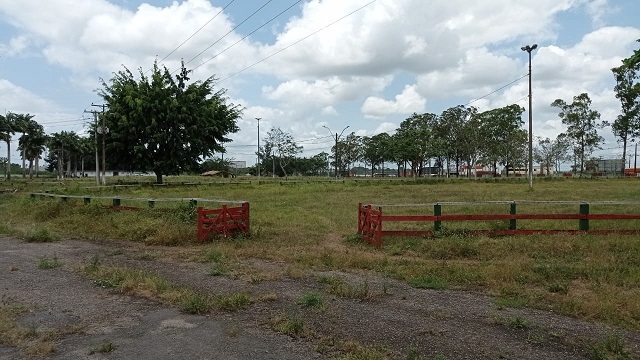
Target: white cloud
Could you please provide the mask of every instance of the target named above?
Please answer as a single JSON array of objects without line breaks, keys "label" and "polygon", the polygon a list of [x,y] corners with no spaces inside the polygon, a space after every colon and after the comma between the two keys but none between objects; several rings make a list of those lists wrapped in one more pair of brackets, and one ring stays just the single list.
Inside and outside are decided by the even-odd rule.
[{"label": "white cloud", "polygon": [[0,44],[0,56],[15,56],[24,52],[29,46],[31,41],[30,41],[29,37],[25,35],[15,37],[11,38],[8,44]]},{"label": "white cloud", "polygon": [[416,92],[416,86],[412,85],[407,85],[401,93],[395,96],[395,101],[389,101],[376,97],[368,97],[362,105],[361,110],[365,115],[366,117],[379,118],[392,114],[408,115],[408,114],[424,112],[426,103],[426,99]]},{"label": "white cloud", "polygon": [[332,106],[327,106],[323,108],[322,107],[321,113],[324,115],[337,116],[338,114],[337,110]]}]

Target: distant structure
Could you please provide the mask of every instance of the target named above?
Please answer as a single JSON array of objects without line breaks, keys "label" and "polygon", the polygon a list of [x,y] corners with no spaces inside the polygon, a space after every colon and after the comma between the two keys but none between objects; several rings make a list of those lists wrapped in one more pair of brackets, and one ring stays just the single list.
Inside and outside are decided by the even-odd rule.
[{"label": "distant structure", "polygon": [[230,163],[230,167],[233,168],[238,169],[242,169],[247,167],[246,165],[246,161],[231,161]]},{"label": "distant structure", "polygon": [[599,159],[597,165],[597,172],[608,174],[620,174],[625,166],[624,159]]}]

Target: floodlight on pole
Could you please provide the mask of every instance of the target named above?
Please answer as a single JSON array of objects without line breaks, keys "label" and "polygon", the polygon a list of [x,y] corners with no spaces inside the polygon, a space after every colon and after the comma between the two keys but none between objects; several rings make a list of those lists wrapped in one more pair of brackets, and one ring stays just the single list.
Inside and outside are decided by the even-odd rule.
[{"label": "floodlight on pole", "polygon": [[528,142],[528,170],[529,188],[533,190],[533,167],[532,144],[532,82],[531,73],[532,69],[531,64],[531,52],[536,49],[537,49],[538,45],[534,44],[532,45],[528,45],[521,47],[521,50],[527,52],[529,56],[529,66],[528,70],[529,86],[528,99],[529,97],[529,106],[528,113],[529,117],[528,126],[529,127],[528,132],[529,137]]}]

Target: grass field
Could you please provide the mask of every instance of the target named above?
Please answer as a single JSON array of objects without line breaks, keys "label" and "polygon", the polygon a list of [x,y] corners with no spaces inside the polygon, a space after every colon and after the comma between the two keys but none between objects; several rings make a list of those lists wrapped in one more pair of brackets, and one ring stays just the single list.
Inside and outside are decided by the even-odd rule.
[{"label": "grass field", "polygon": [[[225,275],[259,279],[275,276],[303,276],[310,270],[371,271],[390,278],[403,280],[415,287],[439,289],[450,288],[478,291],[494,296],[499,306],[540,308],[640,331],[640,235],[541,235],[500,237],[470,236],[460,230],[468,227],[501,228],[506,223],[445,224],[445,231],[433,237],[385,237],[381,250],[365,244],[356,236],[358,202],[378,204],[530,200],[543,201],[624,201],[638,205],[602,205],[592,207],[591,212],[640,213],[640,182],[635,179],[561,179],[536,181],[533,192],[524,180],[419,180],[315,181],[311,179],[293,179],[288,181],[244,179],[196,184],[201,178],[171,177],[167,186],[144,186],[140,185],[95,187],[90,181],[52,181],[3,183],[4,187],[19,190],[0,196],[0,233],[22,237],[28,241],[52,241],[69,238],[108,241],[112,239],[179,247],[177,255],[189,260],[204,259],[212,254],[225,258]],[[100,204],[111,204],[111,200],[95,198],[115,196],[125,198],[203,198],[250,201],[252,237],[233,239],[215,239],[203,245],[196,242],[195,218],[188,202],[157,202],[155,208],[138,211],[115,211],[102,208]],[[244,264],[242,260],[251,257],[285,262],[282,271],[276,274],[266,274]],[[508,205],[462,205],[442,208],[444,213],[508,212]],[[526,204],[519,206],[518,212],[577,212],[577,205]],[[40,191],[93,197],[91,205],[83,205],[82,199],[67,200],[31,198],[28,193]],[[556,228],[577,229],[577,220],[559,222],[547,220],[522,224],[536,228]],[[623,228],[640,229],[640,221],[593,223],[592,228]],[[390,213],[432,213],[433,207],[384,208]],[[122,205],[147,207],[147,202],[124,199]]]}]

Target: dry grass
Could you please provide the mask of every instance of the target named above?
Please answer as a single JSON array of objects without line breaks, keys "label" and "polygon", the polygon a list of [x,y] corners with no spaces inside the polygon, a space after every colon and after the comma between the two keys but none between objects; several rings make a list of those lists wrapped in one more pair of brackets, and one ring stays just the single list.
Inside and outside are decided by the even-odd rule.
[{"label": "dry grass", "polygon": [[[288,185],[266,181],[261,184],[216,184],[184,187],[172,186],[162,187],[86,188],[84,183],[48,186],[48,190],[69,194],[103,196],[133,196],[145,198],[196,197],[250,201],[252,234],[250,238],[218,239],[205,246],[195,247],[195,222],[188,204],[157,203],[156,208],[140,211],[116,212],[101,208],[96,200],[89,207],[73,201],[43,200],[17,195],[0,200],[0,231],[26,236],[35,223],[53,239],[74,235],[80,238],[121,239],[143,243],[186,247],[201,254],[194,258],[212,263],[212,275],[234,276],[258,281],[286,276],[294,277],[307,276],[310,270],[370,271],[407,282],[417,287],[474,289],[495,295],[499,306],[528,306],[548,309],[578,317],[597,320],[640,330],[640,236],[544,235],[503,237],[469,236],[462,230],[475,227],[496,228],[507,226],[505,222],[463,223],[444,223],[449,231],[430,238],[385,238],[383,249],[376,249],[361,243],[355,235],[358,203],[427,203],[451,201],[509,201],[513,200],[616,201],[640,202],[637,179],[564,180],[536,181],[534,191],[530,191],[524,180],[491,181],[448,180],[395,180],[328,182],[309,183],[298,179]],[[508,205],[443,206],[443,213],[507,213]],[[540,212],[577,212],[577,205],[520,204],[517,213]],[[518,221],[518,227],[577,229],[577,221]],[[590,212],[640,212],[640,206],[597,205]],[[640,222],[594,222],[592,228],[640,228]],[[433,207],[384,208],[385,213],[432,213]],[[250,258],[279,265],[268,268],[246,261]],[[47,185],[25,185],[24,189],[43,190]]]}]

